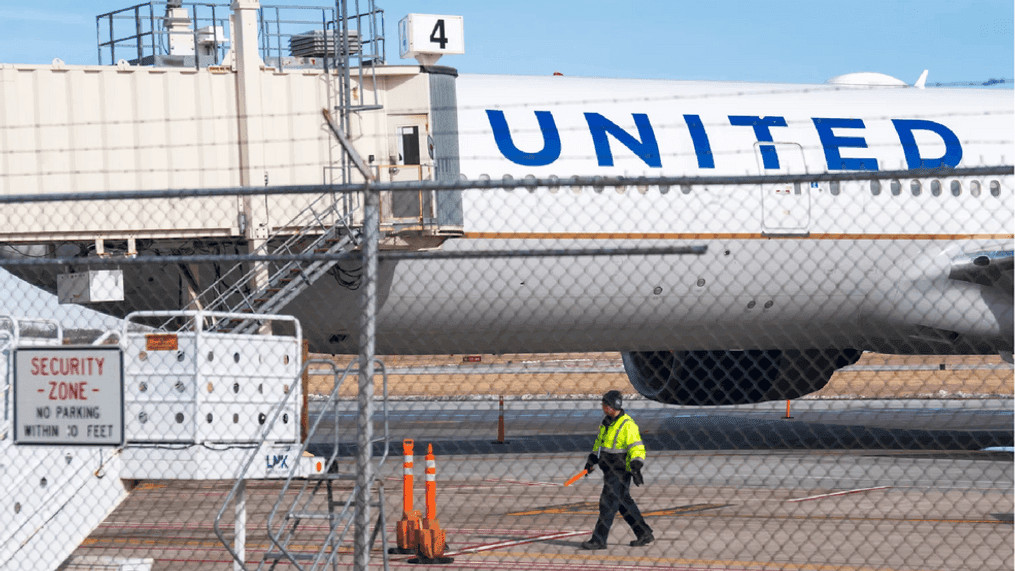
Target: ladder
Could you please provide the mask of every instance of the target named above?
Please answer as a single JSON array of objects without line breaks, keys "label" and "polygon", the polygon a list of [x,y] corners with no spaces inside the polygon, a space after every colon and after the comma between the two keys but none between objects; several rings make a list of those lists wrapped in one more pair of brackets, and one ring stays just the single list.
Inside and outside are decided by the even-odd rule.
[{"label": "ladder", "polygon": [[[287,562],[299,569],[340,569],[338,558],[341,545],[353,523],[358,486],[354,485],[345,500],[338,498],[337,482],[356,481],[355,465],[344,468],[339,460],[341,431],[339,421],[343,403],[339,402],[339,391],[346,377],[358,375],[357,359],[341,370],[330,360],[316,359],[304,364],[301,375],[312,366],[323,366],[313,370],[313,375],[330,374],[333,379],[333,387],[320,412],[308,431],[298,456],[303,457],[325,419],[331,419],[330,454],[321,457],[325,470],[302,477],[298,476],[299,463],[293,463],[267,519],[267,531],[272,547],[264,553],[256,569],[274,569],[279,563]],[[383,483],[379,475],[388,455],[389,447],[387,374],[382,362],[375,359],[375,366],[381,373],[383,381],[381,417],[383,428],[380,435],[370,441],[370,447],[380,446],[381,454],[374,460],[373,473],[366,485],[377,495],[369,505],[378,511],[370,542],[371,547],[381,535],[384,570],[388,571],[387,544],[385,528]],[[236,561],[240,562],[245,557],[234,552],[220,528],[221,519],[229,504],[233,502],[254,461],[279,415],[275,414],[266,424],[263,431],[264,437],[238,475],[236,484],[227,496],[214,523],[215,533]],[[324,522],[324,538],[309,535],[316,531],[307,524]],[[346,412],[357,410],[355,406],[346,407]],[[306,549],[317,544],[317,549]],[[299,534],[299,543],[294,542]]]},{"label": "ladder", "polygon": [[[277,313],[335,266],[344,255],[349,255],[359,246],[361,229],[352,225],[356,209],[347,205],[348,200],[336,200],[331,194],[322,194],[266,240],[252,254],[272,256],[303,256],[303,258],[277,262],[257,262],[248,265],[239,262],[187,304],[183,309],[198,309],[209,312],[240,313]],[[249,333],[258,327],[258,321],[233,318],[214,320],[204,328],[209,331]],[[253,283],[263,284],[255,290]]]},{"label": "ladder", "polygon": [[[320,413],[308,431],[304,451],[322,425],[322,420],[328,417],[333,419],[331,427],[331,451],[325,463],[326,469],[322,474],[312,475],[295,485],[293,477],[288,478],[279,493],[278,499],[268,517],[268,536],[275,548],[264,553],[264,561],[271,561],[271,568],[285,558],[300,569],[339,569],[337,558],[340,546],[353,523],[358,485],[354,485],[344,501],[336,500],[334,482],[356,480],[355,466],[350,470],[343,471],[339,462],[340,439],[342,435],[339,425],[340,403],[338,398],[340,382],[351,375],[355,378],[358,374],[358,360],[354,360],[345,370],[333,388]],[[375,359],[375,366],[381,373],[383,381],[382,412],[383,431],[369,442],[370,446],[381,445],[381,456],[376,459],[371,478],[365,485],[377,494],[369,505],[377,510],[377,516],[370,540],[370,547],[376,542],[377,536],[381,535],[384,570],[388,570],[387,539],[385,534],[384,493],[382,481],[378,476],[388,456],[387,377],[383,362]],[[291,546],[302,526],[311,521],[327,521],[327,534],[316,553],[297,553]],[[316,360],[309,363],[327,365],[337,374],[334,363],[329,360]],[[297,490],[294,498],[289,493],[290,489]],[[323,503],[318,499],[323,490]],[[300,562],[309,564],[305,568]]]}]

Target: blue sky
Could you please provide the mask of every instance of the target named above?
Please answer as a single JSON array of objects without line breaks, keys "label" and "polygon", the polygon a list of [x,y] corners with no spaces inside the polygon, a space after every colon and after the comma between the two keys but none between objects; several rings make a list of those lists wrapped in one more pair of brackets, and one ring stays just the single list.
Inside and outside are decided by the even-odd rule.
[{"label": "blue sky", "polygon": [[[513,0],[505,3],[482,0],[376,0],[386,14],[389,62],[397,64],[397,21],[408,12],[463,15],[465,23],[467,54],[446,57],[440,62],[468,73],[549,74],[556,72],[579,76],[768,81],[807,83],[822,82],[832,76],[855,71],[879,71],[913,83],[925,67],[930,70],[929,83],[977,81],[1013,77],[1015,44],[1013,4],[1011,0],[850,0],[846,2],[714,0],[709,2],[654,0],[623,2],[599,0]],[[55,56],[74,64],[96,64],[95,15],[135,4],[130,0],[5,0],[0,6],[0,63],[49,63]],[[326,0],[279,0],[276,4],[334,5]]]}]

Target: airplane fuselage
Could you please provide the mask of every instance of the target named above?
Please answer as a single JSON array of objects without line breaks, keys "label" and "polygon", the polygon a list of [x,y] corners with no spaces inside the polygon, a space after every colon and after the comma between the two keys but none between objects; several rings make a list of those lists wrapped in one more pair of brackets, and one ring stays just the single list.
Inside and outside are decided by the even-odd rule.
[{"label": "airplane fuselage", "polygon": [[[409,352],[731,349],[794,347],[851,347],[899,352],[990,352],[1011,350],[1012,296],[1001,289],[949,278],[950,266],[968,252],[1011,250],[1012,181],[1011,177],[864,179],[863,172],[1004,164],[1011,147],[1011,101],[1007,93],[987,91],[549,78],[467,76],[457,79],[461,174],[469,179],[595,175],[628,177],[630,186],[467,191],[463,199],[464,237],[446,242],[445,250],[483,250],[705,245],[705,255],[673,255],[382,261],[378,348],[382,351]],[[714,176],[857,172],[857,181],[665,187],[638,185],[638,176]],[[353,329],[335,326],[350,321],[356,306],[350,293],[322,282],[307,297],[327,297],[342,319],[318,318],[321,343],[338,340],[340,350],[355,350]]]}]

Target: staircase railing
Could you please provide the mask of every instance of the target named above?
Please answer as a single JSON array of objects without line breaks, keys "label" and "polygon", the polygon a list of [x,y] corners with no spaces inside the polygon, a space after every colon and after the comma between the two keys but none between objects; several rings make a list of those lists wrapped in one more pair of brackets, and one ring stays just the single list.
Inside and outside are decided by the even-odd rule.
[{"label": "staircase railing", "polygon": [[[297,474],[300,469],[299,461],[293,464],[267,520],[268,538],[278,551],[266,553],[257,568],[261,568],[266,560],[287,559],[300,570],[305,568],[297,561],[309,559],[293,552],[289,547],[300,522],[289,523],[300,510],[294,509],[303,502],[303,507],[308,506],[323,484],[327,484],[329,498],[329,532],[317,554],[309,558],[313,563],[310,569],[316,569],[319,564],[332,562],[351,521],[350,512],[356,488],[352,492],[338,513],[333,512],[331,481],[354,478],[355,474],[346,475],[339,472],[338,462],[341,432],[339,426],[338,396],[345,379],[358,372],[358,360],[354,360],[342,370],[332,360],[316,359],[305,362],[297,379],[301,378],[313,366],[324,365],[332,376],[333,386],[317,417],[308,430],[306,438],[296,457],[303,458],[329,410],[333,413],[331,452],[324,462],[325,469],[322,474],[299,478]],[[221,528],[221,521],[227,509],[236,499],[251,468],[280,414],[294,391],[289,391],[276,407],[264,426],[261,440],[238,472],[236,482],[227,495],[214,521],[214,532],[236,562],[245,568],[244,559],[230,545]],[[388,391],[387,373],[382,361],[375,359],[375,366],[382,376],[382,435],[371,440],[369,445],[382,444],[381,456],[376,463],[372,478],[366,485],[372,486],[379,481],[378,476],[389,454]],[[297,479],[303,481],[299,491],[280,521],[276,525],[276,520],[289,490]],[[383,504],[379,508],[379,523],[374,532],[373,541],[379,531],[382,537],[385,570],[388,569],[386,538],[384,534]],[[340,529],[338,523],[346,521],[346,525]],[[315,374],[322,374],[321,369],[316,369]],[[325,558],[329,546],[333,547]]]},{"label": "staircase railing", "polygon": [[[243,559],[232,548],[222,532],[220,525],[223,516],[228,506],[234,502],[254,462],[258,457],[261,449],[268,439],[281,413],[285,409],[288,402],[298,391],[289,389],[281,400],[273,407],[268,419],[264,423],[259,441],[252,448],[252,452],[237,473],[236,482],[229,491],[213,523],[214,532],[235,561],[242,563]],[[306,361],[294,381],[293,387],[297,386],[308,366],[316,360]],[[305,444],[294,463],[294,469],[299,467],[299,459],[306,448]],[[338,379],[336,370],[335,385],[337,391],[345,375]]]},{"label": "staircase railing", "polygon": [[[291,552],[289,546],[305,513],[323,484],[327,484],[329,498],[328,513],[329,525],[327,537],[322,541],[321,549],[312,557],[310,569],[315,569],[332,563],[352,521],[353,504],[358,487],[354,486],[339,512],[334,512],[331,497],[331,481],[356,479],[356,473],[344,474],[339,470],[338,459],[340,448],[340,434],[338,416],[338,387],[335,386],[322,407],[321,412],[309,430],[301,455],[305,451],[329,410],[333,413],[332,447],[330,455],[325,463],[327,470],[322,475],[315,475],[304,480],[296,496],[277,523],[279,512],[288,491],[293,484],[295,470],[291,470],[290,474],[279,493],[279,499],[269,514],[267,523],[269,538],[278,550],[278,558],[285,557],[299,569],[304,569],[297,561],[307,558]],[[374,486],[389,454],[388,396],[387,373],[383,362],[375,359],[375,366],[382,376],[382,435],[371,439],[367,446],[382,444],[381,456],[376,462],[371,478],[366,484],[368,489]],[[384,558],[384,570],[388,569],[386,536],[384,535],[383,490],[379,488],[378,519],[371,542],[375,541],[377,534],[381,533]],[[358,361],[354,360],[344,371],[343,378],[358,371],[356,367]],[[332,361],[320,361],[334,368]]]},{"label": "staircase railing", "polygon": [[[287,261],[275,273],[269,270],[267,283],[257,291],[251,291],[251,283],[265,270],[261,264],[252,264],[249,270],[244,270],[245,263],[237,263],[186,305],[183,309],[200,309],[206,311],[269,313],[280,308],[334,265],[338,261],[332,257],[324,260],[315,260],[305,268],[301,268],[302,261]],[[329,194],[321,194],[287,222],[283,224],[254,251],[253,255],[332,253],[341,250],[351,251],[358,244],[358,232],[350,225],[357,208],[348,206],[346,200],[337,200]],[[289,274],[300,274],[293,279],[278,287],[280,283]],[[162,325],[162,329],[170,329],[170,321]],[[331,204],[322,204],[327,198]],[[219,324],[213,324],[211,328],[217,328]],[[330,241],[331,246],[322,247]]]}]

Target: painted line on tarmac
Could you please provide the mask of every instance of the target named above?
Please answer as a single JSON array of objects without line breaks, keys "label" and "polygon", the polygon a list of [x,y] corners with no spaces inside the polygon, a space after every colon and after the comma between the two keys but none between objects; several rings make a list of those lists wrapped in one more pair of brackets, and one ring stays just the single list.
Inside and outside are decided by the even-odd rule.
[{"label": "painted line on tarmac", "polygon": [[528,486],[544,487],[548,486],[559,487],[564,485],[562,483],[550,482],[528,481],[505,479],[484,479],[483,482],[518,484]]},{"label": "painted line on tarmac", "polygon": [[880,486],[878,487],[864,488],[841,491],[800,498],[797,498],[786,500],[786,502],[798,502],[807,501],[840,496],[851,494],[888,489],[892,486]]},{"label": "painted line on tarmac", "polygon": [[535,536],[522,539],[503,541],[464,548],[460,550],[452,551],[443,554],[446,556],[452,556],[494,550],[543,541],[558,539],[588,534],[587,530],[580,531],[558,532]]},{"label": "painted line on tarmac", "polygon": [[[484,567],[500,569],[506,568],[551,570],[592,569],[599,571],[603,569],[625,571],[661,567],[676,571],[713,571],[720,569],[727,571],[873,571],[873,567],[865,565],[803,563],[706,559],[696,559],[646,556],[611,555],[607,552],[539,553],[519,551],[511,551],[502,553],[482,553],[479,557],[500,557],[501,560]],[[521,563],[522,558],[550,560],[545,562]],[[463,567],[480,568],[472,561],[464,562]],[[895,568],[885,568],[891,571],[900,571]],[[561,561],[555,564],[553,560]]]}]

